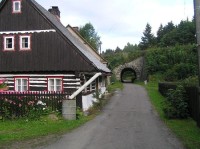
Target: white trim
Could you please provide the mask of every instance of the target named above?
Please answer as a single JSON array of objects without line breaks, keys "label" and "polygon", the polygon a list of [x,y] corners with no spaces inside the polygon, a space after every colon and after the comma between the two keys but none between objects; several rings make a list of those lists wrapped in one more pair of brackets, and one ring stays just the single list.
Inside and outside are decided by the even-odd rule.
[{"label": "white trim", "polygon": [[7,86],[10,88],[14,88],[14,86]]},{"label": "white trim", "polygon": [[[13,51],[14,49],[15,41],[14,40],[14,36],[4,36],[4,50],[7,51]],[[12,39],[12,48],[8,48],[6,47],[7,45],[7,39]]]},{"label": "white trim", "polygon": [[76,87],[70,86],[72,87],[62,87],[65,89],[73,89],[71,88],[75,89],[79,89],[81,87]]},{"label": "white trim", "polygon": [[13,84],[15,82],[13,81],[8,81],[5,83],[9,84]]},{"label": "white trim", "polygon": [[69,85],[80,85],[80,82],[76,82],[78,83],[64,83],[62,84]]},{"label": "white trim", "polygon": [[[20,13],[21,11],[21,1],[19,0],[17,1],[13,1],[13,13]],[[14,4],[18,3],[19,5],[19,10],[16,10],[16,6],[15,8],[16,5]]]},{"label": "white trim", "polygon": [[[20,92],[28,91],[29,89],[29,82],[28,78],[15,78],[15,91]],[[23,87],[26,86],[27,87],[27,90],[23,90]],[[26,84],[25,86],[24,84],[24,80],[28,81],[26,83]],[[18,80],[22,81],[21,82],[19,85],[18,82],[19,84]],[[18,91],[18,87],[20,87],[20,88]]]},{"label": "white trim", "polygon": [[[63,77],[61,76],[72,77],[76,75],[70,75],[72,74],[66,75],[60,74],[52,75],[54,74],[50,75],[38,74],[31,74],[33,75],[29,74],[6,74],[8,75],[4,74],[6,75],[0,75],[0,77],[12,77],[16,76],[25,77],[30,76],[28,77]],[[34,79],[34,78],[30,78],[33,79]],[[35,78],[36,79],[38,78]]]},{"label": "white trim", "polygon": [[65,81],[79,81],[81,80],[77,78],[75,79],[62,79]]},{"label": "white trim", "polygon": [[14,81],[14,78],[6,78],[6,80],[9,80]]},{"label": "white trim", "polygon": [[101,75],[103,74],[101,73],[97,73],[91,78],[82,86],[69,97],[69,99],[73,99],[81,92],[89,85],[97,78]]},{"label": "white trim", "polygon": [[47,81],[47,78],[29,78],[29,80],[34,81]]},{"label": "white trim", "polygon": [[30,81],[30,78],[29,81],[31,83],[36,83],[47,84],[47,82],[45,81]]},{"label": "white trim", "polygon": [[[31,43],[30,39],[30,35],[25,35],[23,36],[24,35],[20,36],[20,50],[30,50],[31,46],[30,48]],[[23,47],[23,38],[27,38],[28,40],[28,47]]]},{"label": "white trim", "polygon": [[46,89],[47,85],[28,85],[31,87],[45,87]]},{"label": "white trim", "polygon": [[56,30],[54,29],[51,29],[47,30],[35,30],[21,31],[6,31],[0,32],[0,34],[21,34],[34,33],[48,32],[56,32]]},{"label": "white trim", "polygon": [[[63,87],[63,79],[60,77],[54,77],[52,78],[48,78],[48,91],[62,91]],[[61,82],[61,84],[56,85],[58,84],[56,84],[57,80],[60,80]],[[50,80],[53,80],[53,85],[50,85]],[[61,90],[57,90],[57,87],[61,87]],[[53,87],[53,90],[50,90],[51,87]]]}]

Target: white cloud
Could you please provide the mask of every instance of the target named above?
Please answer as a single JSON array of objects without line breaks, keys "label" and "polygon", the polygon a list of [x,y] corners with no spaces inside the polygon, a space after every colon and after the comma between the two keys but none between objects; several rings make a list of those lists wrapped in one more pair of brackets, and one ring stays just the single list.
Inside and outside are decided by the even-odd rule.
[{"label": "white cloud", "polygon": [[73,26],[82,26],[86,23],[91,22],[98,33],[101,37],[102,43],[103,41],[102,48],[104,50],[109,48],[114,49],[118,46],[122,48],[129,42],[133,44],[138,44],[141,38],[143,32],[147,23],[148,22],[152,27],[153,33],[156,34],[156,32],[161,23],[164,25],[171,21],[175,24],[178,24],[181,20],[185,20],[187,17],[191,20],[193,16],[193,1],[185,0],[100,0],[102,1],[96,0],[58,0],[60,1],[51,0],[47,1],[45,0],[38,1],[41,5],[47,9],[51,6],[59,6],[61,13],[61,22],[65,25],[69,24]]}]

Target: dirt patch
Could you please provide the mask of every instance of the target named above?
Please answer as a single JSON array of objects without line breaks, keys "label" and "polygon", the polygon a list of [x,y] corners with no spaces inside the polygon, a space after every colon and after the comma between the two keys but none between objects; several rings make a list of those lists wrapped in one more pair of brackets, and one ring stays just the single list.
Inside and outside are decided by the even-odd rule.
[{"label": "dirt patch", "polygon": [[58,140],[60,139],[62,135],[61,134],[57,134],[55,135],[50,135],[37,138],[28,140],[21,141],[17,141],[7,144],[3,144],[5,145],[0,146],[0,149],[32,149],[36,148],[40,146],[43,146]]}]

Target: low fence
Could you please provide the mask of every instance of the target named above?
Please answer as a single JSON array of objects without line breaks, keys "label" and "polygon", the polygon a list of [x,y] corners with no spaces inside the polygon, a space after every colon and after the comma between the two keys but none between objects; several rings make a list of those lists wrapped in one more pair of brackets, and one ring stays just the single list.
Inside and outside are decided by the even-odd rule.
[{"label": "low fence", "polygon": [[200,92],[198,87],[187,87],[186,90],[187,96],[188,94],[189,102],[189,111],[192,118],[196,121],[198,126],[200,127]]},{"label": "low fence", "polygon": [[15,92],[0,92],[0,114],[1,118],[5,118],[22,117],[26,116],[29,112],[31,110],[33,110],[37,108],[47,109],[51,111],[62,111],[62,101],[67,98],[66,97],[67,93],[61,92],[19,92],[21,93]]},{"label": "low fence", "polygon": [[176,89],[176,84],[168,82],[162,82],[164,83],[159,83],[158,85],[158,89],[161,94],[166,97],[169,89]]}]

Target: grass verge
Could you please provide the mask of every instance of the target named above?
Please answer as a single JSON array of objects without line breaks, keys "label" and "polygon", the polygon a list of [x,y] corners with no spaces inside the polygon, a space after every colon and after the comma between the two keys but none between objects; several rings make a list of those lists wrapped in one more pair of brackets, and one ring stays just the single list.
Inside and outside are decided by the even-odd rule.
[{"label": "grass verge", "polygon": [[108,87],[108,91],[112,93],[114,91],[117,89],[121,89],[122,90],[123,89],[123,85],[120,81],[116,81],[116,82],[109,85]]},{"label": "grass verge", "polygon": [[29,139],[33,139],[39,137],[48,135],[53,134],[57,134],[70,131],[71,130],[78,127],[83,124],[92,119],[92,116],[88,117],[81,117],[81,118],[77,120],[69,121],[61,119],[54,121],[56,120],[41,119],[43,120],[33,121],[20,120],[10,121],[6,121],[0,122],[0,147],[3,145],[16,141],[20,141]]},{"label": "grass verge", "polygon": [[149,82],[148,85],[145,86],[147,90],[151,101],[153,105],[157,111],[161,118],[171,130],[175,133],[177,137],[181,139],[186,148],[191,149],[200,149],[200,128],[198,128],[195,121],[191,119],[180,120],[174,119],[176,120],[170,120],[166,118],[165,118],[163,110],[164,102],[165,98],[158,92],[158,83],[156,82]]}]

